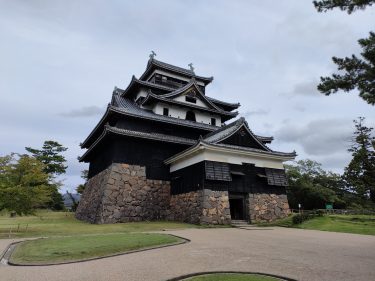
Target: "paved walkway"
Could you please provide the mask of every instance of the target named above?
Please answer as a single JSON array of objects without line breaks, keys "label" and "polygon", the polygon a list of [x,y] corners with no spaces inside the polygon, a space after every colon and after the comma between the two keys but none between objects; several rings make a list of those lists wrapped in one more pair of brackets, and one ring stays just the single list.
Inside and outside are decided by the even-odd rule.
[{"label": "paved walkway", "polygon": [[[336,280],[364,281],[375,280],[375,236],[371,236],[281,228],[250,228],[249,230],[237,229],[188,229],[168,232],[193,240],[186,244],[98,260],[72,264],[52,266],[22,267],[0,266],[0,281],[51,281],[55,280],[86,281],[112,281],[123,280],[127,281],[164,280],[193,272],[233,270],[260,272],[281,275],[299,280],[321,281]],[[4,249],[11,240],[0,240],[0,253]]]}]

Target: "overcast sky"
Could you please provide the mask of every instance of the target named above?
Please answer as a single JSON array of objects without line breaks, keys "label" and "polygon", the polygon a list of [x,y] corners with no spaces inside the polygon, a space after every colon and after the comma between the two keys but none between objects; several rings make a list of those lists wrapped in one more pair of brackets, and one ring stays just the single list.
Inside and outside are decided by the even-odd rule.
[{"label": "overcast sky", "polygon": [[82,180],[79,172],[88,166],[78,162],[76,157],[83,153],[79,146],[100,119],[111,97],[114,86],[126,88],[133,74],[138,78],[145,69],[150,51],[154,50],[159,60],[185,67],[192,62],[198,75],[215,77],[213,83],[207,87],[206,94],[217,99],[241,103],[240,112],[247,120],[252,130],[257,134],[276,137],[271,149],[288,152],[296,150],[299,159],[309,158],[321,162],[326,169],[341,172],[351,158],[347,151],[353,127],[352,120],[359,116],[364,116],[368,125],[375,126],[375,108],[366,103],[355,94],[338,94],[327,97],[315,91],[320,76],[332,73],[335,69],[331,56],[344,56],[359,52],[357,40],[366,37],[374,27],[375,9],[371,8],[348,15],[344,12],[336,11],[321,14],[316,12],[310,0],[258,1],[160,1],[77,1],[0,0],[0,155],[25,151],[24,146],[41,147],[45,140],[54,139],[70,149],[66,153],[69,168],[64,178],[64,190],[73,190]]}]

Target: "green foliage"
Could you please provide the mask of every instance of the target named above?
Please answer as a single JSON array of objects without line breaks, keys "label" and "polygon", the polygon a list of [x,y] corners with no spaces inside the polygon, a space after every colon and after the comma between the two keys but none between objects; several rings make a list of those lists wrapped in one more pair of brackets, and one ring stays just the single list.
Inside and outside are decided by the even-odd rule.
[{"label": "green foliage", "polygon": [[82,171],[81,172],[81,178],[85,180],[85,183],[83,184],[81,184],[76,187],[76,192],[80,194],[82,194],[86,186],[86,183],[88,179],[88,170],[86,169]]},{"label": "green foliage", "polygon": [[347,11],[349,15],[350,14],[354,11],[361,9],[365,9],[368,6],[370,6],[375,3],[375,1],[373,0],[324,0],[320,1],[313,1],[313,3],[318,12],[326,12],[335,8],[338,8],[343,11]]},{"label": "green foliage", "polygon": [[305,212],[298,214],[293,215],[292,220],[293,224],[300,224],[304,222],[305,221],[310,220],[317,217],[321,217],[325,214],[323,210],[315,210],[317,211],[309,212]]},{"label": "green foliage", "polygon": [[44,170],[50,177],[50,184],[49,184],[51,195],[51,201],[45,206],[54,210],[60,210],[64,209],[63,199],[61,194],[58,191],[60,187],[60,183],[54,181],[54,178],[59,175],[64,174],[66,171],[67,166],[65,166],[66,160],[62,153],[68,149],[55,141],[50,140],[44,142],[42,149],[36,149],[29,147],[24,148],[34,157],[44,164]]},{"label": "green foliage", "polygon": [[76,187],[76,192],[80,194],[83,194],[83,192],[86,186],[85,184],[81,184]]},{"label": "green foliage", "polygon": [[13,154],[4,157],[0,157],[0,210],[5,209],[10,211],[14,211],[19,214],[31,214],[37,208],[44,206],[50,199],[51,193],[48,182],[50,176],[44,172],[45,165],[33,157],[22,155],[16,160]]},{"label": "green foliage", "polygon": [[321,164],[311,160],[301,160],[296,163],[298,165],[286,165],[286,171],[289,183],[289,187],[287,188],[288,200],[291,208],[298,209],[298,203],[302,204],[302,209],[323,209],[327,203],[333,203],[336,208],[345,206],[345,202],[338,197],[338,192],[344,190],[344,183],[340,175],[322,170]]},{"label": "green foliage", "polygon": [[304,221],[308,219],[308,216],[303,214],[297,214],[293,216],[292,219],[293,224],[300,224]]},{"label": "green foliage", "polygon": [[365,118],[361,117],[357,120],[354,120],[356,130],[355,131],[351,147],[347,150],[352,153],[352,159],[348,166],[345,168],[344,177],[348,188],[362,199],[366,199],[370,196],[371,201],[375,203],[375,150],[373,144],[375,139],[372,135],[373,128],[364,126],[364,122]]},{"label": "green foliage", "polygon": [[347,92],[357,89],[359,92],[359,96],[371,105],[375,105],[375,88],[374,84],[375,78],[375,33],[371,32],[369,38],[361,39],[358,41],[363,51],[361,54],[362,58],[359,58],[353,54],[350,58],[341,58],[333,57],[332,60],[338,66],[338,70],[343,72],[343,74],[332,74],[332,77],[321,77],[321,82],[318,86],[318,90],[326,95],[338,92],[340,90]]},{"label": "green foliage", "polygon": [[45,207],[46,207],[53,210],[65,210],[63,198],[60,192],[59,191],[60,185],[55,183],[50,183],[49,186],[51,194],[49,202],[47,203]]},{"label": "green foliage", "polygon": [[45,164],[45,172],[50,175],[53,176],[64,174],[66,171],[67,166],[65,166],[66,160],[64,156],[60,153],[67,151],[67,148],[62,146],[62,145],[55,141],[45,141],[41,150],[28,147],[25,148],[28,152],[32,154],[33,156],[44,164]]},{"label": "green foliage", "polygon": [[[357,40],[362,48],[361,59],[354,55],[350,57],[341,58],[333,57],[333,62],[338,66],[338,70],[344,74],[332,74],[332,77],[321,77],[321,82],[317,87],[319,91],[326,95],[338,92],[339,90],[343,90],[345,92],[350,92],[356,88],[359,92],[359,96],[371,105],[375,105],[375,88],[374,84],[375,78],[375,33],[370,31],[370,35],[368,38]],[[364,9],[368,6],[372,6],[375,2],[374,0],[324,0],[320,1],[313,1],[313,3],[318,12],[325,12],[337,8],[346,11],[350,14],[359,9]]]}]

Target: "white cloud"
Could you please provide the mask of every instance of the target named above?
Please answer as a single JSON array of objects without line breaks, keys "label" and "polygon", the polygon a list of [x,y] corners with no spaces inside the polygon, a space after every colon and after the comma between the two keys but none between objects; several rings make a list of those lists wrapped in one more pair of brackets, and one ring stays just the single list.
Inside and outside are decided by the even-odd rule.
[{"label": "white cloud", "polygon": [[312,155],[330,155],[339,152],[345,153],[346,149],[349,147],[349,143],[353,128],[351,120],[335,119],[325,119],[323,120],[315,120],[308,123],[304,126],[295,126],[290,124],[280,128],[276,134],[276,138],[280,141],[300,144],[303,148],[305,153]]},{"label": "white cloud", "polygon": [[74,117],[72,118],[79,117],[87,117],[96,116],[102,114],[103,114],[104,111],[103,108],[96,106],[87,106],[80,109],[75,109],[68,112],[58,114],[65,117]]}]

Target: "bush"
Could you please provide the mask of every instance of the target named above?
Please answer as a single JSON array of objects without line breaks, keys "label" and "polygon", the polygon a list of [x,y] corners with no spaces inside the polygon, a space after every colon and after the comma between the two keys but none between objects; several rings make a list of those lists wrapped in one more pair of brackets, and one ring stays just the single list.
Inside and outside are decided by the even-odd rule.
[{"label": "bush", "polygon": [[292,219],[293,224],[300,224],[305,221],[312,219],[316,217],[320,217],[324,216],[324,210],[318,210],[308,213],[303,213],[294,215]]},{"label": "bush", "polygon": [[293,216],[292,220],[293,224],[300,224],[304,221],[308,219],[308,215],[303,213],[301,214],[297,214]]}]

